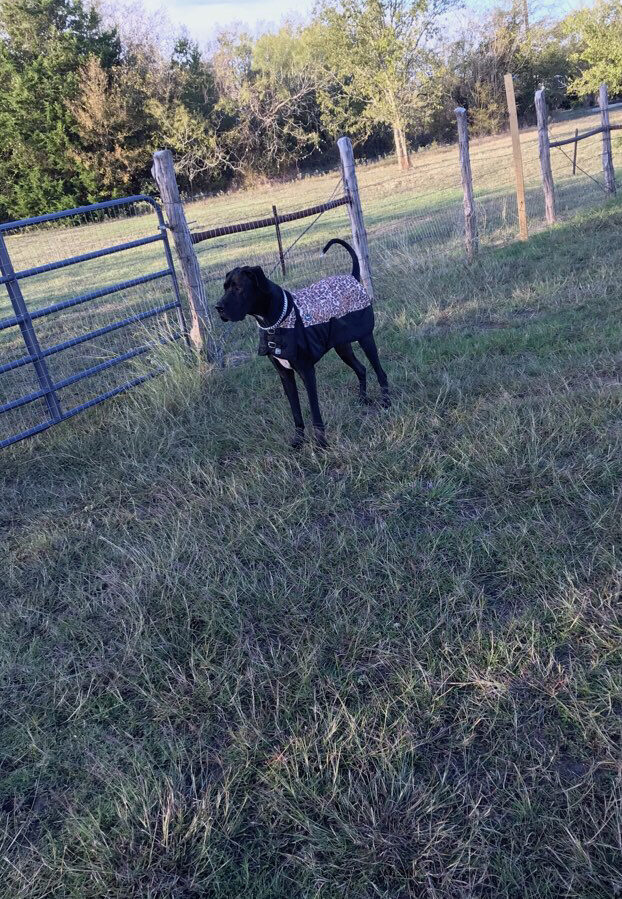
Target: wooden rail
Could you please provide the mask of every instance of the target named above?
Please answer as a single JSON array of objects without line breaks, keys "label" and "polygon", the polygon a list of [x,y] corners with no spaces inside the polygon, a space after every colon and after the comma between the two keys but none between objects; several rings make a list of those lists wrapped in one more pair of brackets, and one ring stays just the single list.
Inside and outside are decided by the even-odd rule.
[{"label": "wooden rail", "polygon": [[[250,231],[266,227],[274,227],[275,223],[274,215],[266,218],[235,224],[222,226],[192,233],[191,238],[193,244],[225,235]],[[295,212],[278,215],[278,223],[280,224],[312,216],[340,206],[349,204],[349,200],[346,196]]]},{"label": "wooden rail", "polygon": [[565,139],[549,143],[549,147],[552,148],[558,147],[576,142],[586,138],[600,134],[606,131],[618,130],[622,129],[622,124],[608,125],[608,128],[600,127],[591,130],[579,135]]}]

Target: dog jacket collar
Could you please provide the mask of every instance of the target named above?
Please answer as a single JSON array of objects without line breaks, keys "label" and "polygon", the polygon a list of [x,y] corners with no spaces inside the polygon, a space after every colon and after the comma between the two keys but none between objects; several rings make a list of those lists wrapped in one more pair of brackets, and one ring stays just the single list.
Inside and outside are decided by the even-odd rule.
[{"label": "dog jacket collar", "polygon": [[256,320],[257,327],[262,331],[270,332],[279,327],[287,316],[288,308],[289,298],[284,289],[281,288],[283,296],[283,305],[281,314],[274,324],[267,326],[263,326]]}]

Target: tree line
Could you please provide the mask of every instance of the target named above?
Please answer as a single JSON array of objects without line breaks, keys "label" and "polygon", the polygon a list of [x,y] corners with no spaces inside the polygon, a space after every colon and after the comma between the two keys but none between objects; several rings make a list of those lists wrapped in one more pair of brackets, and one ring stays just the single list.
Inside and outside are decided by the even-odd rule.
[{"label": "tree line", "polygon": [[612,97],[622,93],[622,0],[598,0],[593,7],[556,19],[528,8],[527,0],[508,0],[470,19],[453,0],[320,0],[305,24],[290,23],[256,36],[242,26],[225,30],[204,48],[183,32],[172,36],[170,27],[160,28],[134,6],[93,0],[0,0],[0,219],[17,218],[152,189],[150,170],[152,151],[165,146],[174,151],[181,188],[190,193],[222,189],[234,183],[290,175],[307,167],[319,167],[333,158],[336,137],[349,134],[359,156],[395,151],[398,166],[406,169],[418,147],[455,138],[454,106],[466,105],[473,135],[492,134],[504,126],[506,117],[503,75],[514,72],[519,116],[528,123],[533,117],[533,91],[544,86],[551,109],[588,101],[604,80]]}]

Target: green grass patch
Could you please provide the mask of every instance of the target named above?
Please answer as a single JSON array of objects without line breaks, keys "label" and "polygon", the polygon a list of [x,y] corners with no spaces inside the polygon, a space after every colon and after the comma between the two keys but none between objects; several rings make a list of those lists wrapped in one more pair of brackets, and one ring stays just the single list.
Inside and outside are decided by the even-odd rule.
[{"label": "green grass patch", "polygon": [[423,265],[398,245],[376,258],[378,345],[393,385],[394,409],[363,414],[357,405],[352,375],[335,357],[322,360],[317,375],[331,444],[326,452],[288,452],[289,414],[274,373],[263,359],[223,371],[197,371],[179,347],[163,357],[170,373],[126,397],[2,454],[0,527],[4,551],[0,606],[1,895],[11,899],[311,898],[604,899],[620,892],[620,741],[622,718],[621,514],[622,424],[621,208],[614,205],[518,245],[484,248],[476,264]]}]

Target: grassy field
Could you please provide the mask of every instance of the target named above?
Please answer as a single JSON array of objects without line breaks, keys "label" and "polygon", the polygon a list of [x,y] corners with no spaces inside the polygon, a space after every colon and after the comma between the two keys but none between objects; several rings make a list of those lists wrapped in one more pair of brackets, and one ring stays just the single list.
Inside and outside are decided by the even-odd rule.
[{"label": "grassy field", "polygon": [[164,357],[170,373],[133,394],[2,454],[0,522],[4,555],[0,592],[0,860],[0,896],[10,899],[291,899],[558,899],[609,899],[622,891],[622,657],[621,572],[622,384],[622,208],[616,203],[533,236],[527,245],[485,243],[477,263],[422,264],[407,236],[391,245],[374,242],[379,347],[394,388],[394,408],[362,413],[355,401],[354,379],[335,357],[322,361],[318,380],[331,443],[327,451],[288,452],[289,415],[270,368],[262,359],[222,371],[197,371],[180,351]]}]

